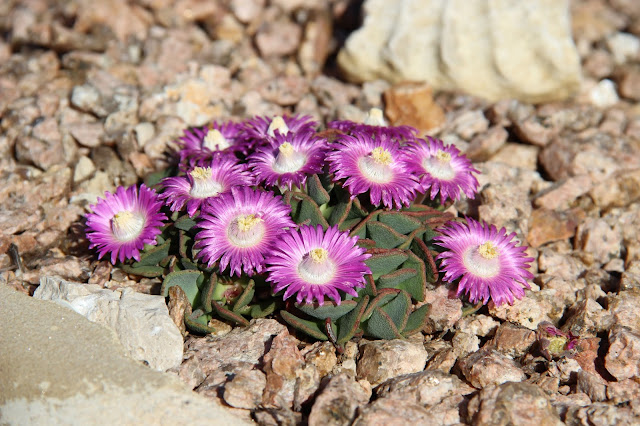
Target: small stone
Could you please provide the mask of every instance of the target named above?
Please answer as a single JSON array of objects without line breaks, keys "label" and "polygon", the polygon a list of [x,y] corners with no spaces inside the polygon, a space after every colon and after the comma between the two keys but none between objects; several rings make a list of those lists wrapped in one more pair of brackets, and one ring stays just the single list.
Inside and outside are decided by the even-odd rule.
[{"label": "small stone", "polygon": [[376,391],[378,398],[384,398],[397,400],[403,402],[414,402],[424,406],[432,406],[442,402],[445,398],[456,395],[466,395],[474,392],[474,389],[463,382],[455,375],[445,373],[435,370],[430,370],[404,375],[388,380],[378,387]]},{"label": "small stone", "polygon": [[526,379],[526,375],[512,359],[492,349],[483,348],[475,352],[458,361],[462,373],[471,385],[479,389],[492,385],[498,385],[507,382],[520,382]]},{"label": "small stone", "polygon": [[574,237],[577,224],[575,220],[564,212],[563,213],[543,208],[535,209],[532,213],[529,222],[529,230],[527,236],[527,240],[531,247],[536,248],[549,242],[568,239]]},{"label": "small stone", "polygon": [[589,196],[593,199],[595,205],[603,209],[614,207],[623,207],[640,200],[640,169],[633,170],[626,170],[617,172],[608,178],[593,186],[589,192]]},{"label": "small stone", "polygon": [[445,122],[445,116],[444,112],[440,106],[434,102],[433,95],[433,90],[431,86],[425,83],[413,83],[407,82],[395,85],[384,92],[385,110],[385,114],[389,119],[391,124],[395,126],[406,125],[416,128],[421,135],[438,128]]},{"label": "small stone", "polygon": [[633,379],[629,379],[616,382],[607,382],[607,399],[615,404],[627,403],[634,400],[638,400],[640,397],[640,384]]},{"label": "small stone", "polygon": [[358,408],[367,404],[372,394],[364,390],[362,386],[350,375],[345,373],[341,373],[332,377],[324,388],[315,399],[308,421],[309,426],[340,425],[351,424],[355,417]]},{"label": "small stone", "polygon": [[475,425],[504,425],[508,424],[534,426],[560,426],[564,424],[542,389],[535,385],[528,383],[505,383],[498,386],[486,388],[481,391],[470,401],[468,409],[468,422]]},{"label": "small stone", "polygon": [[571,307],[563,329],[577,336],[584,337],[594,337],[598,332],[606,330],[610,325],[609,313],[598,303],[594,300],[590,299],[586,299],[577,303]]},{"label": "small stone", "polygon": [[601,263],[606,263],[611,259],[619,256],[622,244],[622,236],[610,227],[604,219],[588,219],[578,226],[576,233],[575,247],[591,254]]},{"label": "small stone", "polygon": [[184,291],[181,287],[176,285],[169,288],[169,302],[167,305],[169,311],[169,315],[174,323],[178,328],[184,337],[186,334],[186,327],[184,319],[186,310],[191,308],[190,303]]},{"label": "small stone", "polygon": [[306,79],[298,76],[286,76],[276,78],[264,83],[260,87],[259,92],[265,101],[273,102],[282,106],[296,105],[309,90],[309,85]]},{"label": "small stone", "polygon": [[317,11],[311,15],[304,28],[303,39],[298,50],[298,62],[306,75],[313,77],[321,73],[327,58],[330,52],[330,46],[332,34],[332,18],[328,7]]},{"label": "small stone", "polygon": [[481,111],[465,111],[452,120],[451,126],[456,134],[458,134],[462,139],[469,140],[477,134],[486,132],[489,126],[489,122],[485,117]]},{"label": "small stone", "polygon": [[630,99],[634,101],[640,101],[640,68],[636,67],[632,68],[625,68],[619,81],[619,87],[620,95],[625,98]]},{"label": "small stone", "polygon": [[357,379],[366,379],[372,386],[376,386],[386,380],[400,375],[422,371],[426,365],[427,353],[422,343],[415,343],[405,340],[383,340],[379,341],[365,341],[360,344],[360,358],[357,364]]},{"label": "small stone", "polygon": [[493,333],[498,327],[500,323],[489,316],[481,314],[476,314],[463,317],[456,323],[456,328],[461,331],[477,335],[481,337],[485,337]]},{"label": "small stone", "polygon": [[525,297],[522,299],[516,299],[512,305],[505,303],[497,307],[491,300],[488,306],[490,314],[494,317],[520,325],[532,330],[536,330],[539,324],[544,321],[555,322],[551,317],[562,316],[562,311],[557,312],[552,304],[546,298],[555,296],[555,291],[544,290],[536,292],[525,290]]},{"label": "small stone", "polygon": [[633,288],[633,289],[622,291],[615,295],[608,297],[608,310],[611,315],[613,323],[630,328],[635,332],[640,332],[640,313],[638,309],[640,305],[640,289]]},{"label": "small stone", "polygon": [[635,59],[640,53],[640,39],[632,34],[619,32],[607,38],[606,42],[607,46],[611,52],[615,63],[619,65]]},{"label": "small stone", "polygon": [[91,159],[85,156],[81,156],[78,160],[76,164],[74,169],[73,180],[74,183],[78,183],[90,177],[94,173],[96,169],[94,164]]},{"label": "small stone", "polygon": [[424,304],[429,304],[430,306],[427,316],[427,320],[423,332],[431,334],[441,331],[450,329],[462,316],[462,301],[457,297],[452,289],[445,285],[437,287],[435,290],[426,290]]},{"label": "small stone", "polygon": [[493,126],[485,133],[481,133],[472,139],[465,153],[466,156],[471,160],[475,162],[480,161],[485,161],[489,159],[504,146],[508,137],[508,132],[501,126]]},{"label": "small stone", "polygon": [[536,333],[530,329],[515,325],[507,322],[501,324],[496,331],[495,335],[490,343],[496,350],[512,358],[517,358],[522,356],[527,353],[536,340]]},{"label": "small stone", "polygon": [[538,165],[538,155],[541,148],[534,146],[508,142],[503,145],[501,149],[490,158],[490,161],[502,163],[512,167],[533,171],[537,171]]},{"label": "small stone", "polygon": [[640,376],[640,334],[632,331],[622,326],[616,325],[609,331],[609,349],[605,358],[605,369],[619,381]]},{"label": "small stone", "polygon": [[606,49],[594,49],[587,58],[585,58],[583,65],[583,70],[585,74],[597,80],[605,78],[612,74],[615,65],[611,54]]},{"label": "small stone", "polygon": [[304,360],[297,347],[298,341],[285,330],[274,337],[269,350],[265,355],[262,361],[266,375],[266,384],[262,398],[262,405],[266,407],[279,408],[291,408],[293,404],[297,372],[304,364]]},{"label": "small stone", "polygon": [[607,389],[606,382],[599,374],[589,372],[581,369],[577,374],[577,379],[576,390],[587,394],[592,401],[604,401],[607,399],[606,390]]},{"label": "small stone", "polygon": [[266,385],[266,376],[261,370],[242,370],[233,377],[229,382],[225,384],[223,396],[225,402],[233,407],[238,408],[253,410],[262,402],[262,395]]},{"label": "small stone", "polygon": [[78,123],[72,123],[67,126],[71,134],[80,145],[88,147],[98,147],[101,143],[105,133],[102,123],[95,123],[82,122]]},{"label": "small stone", "polygon": [[518,121],[514,122],[514,130],[517,136],[523,141],[539,147],[543,147],[549,144],[555,132],[553,128],[546,127],[535,118],[534,117],[530,117],[522,121]]},{"label": "small stone", "polygon": [[592,105],[601,108],[607,108],[612,106],[616,104],[619,100],[618,96],[614,82],[608,79],[603,79],[588,92],[589,98]]},{"label": "small stone", "polygon": [[580,175],[561,180],[549,188],[537,195],[533,202],[535,206],[545,208],[551,210],[567,210],[574,201],[579,197],[589,192],[593,185],[592,177],[586,175]]},{"label": "small stone", "polygon": [[231,3],[231,9],[238,20],[243,23],[248,23],[254,20],[259,17],[263,10],[265,4],[265,0],[239,0]]},{"label": "small stone", "polygon": [[463,357],[471,353],[476,352],[479,348],[480,343],[480,339],[474,334],[463,332],[458,330],[454,335],[452,341],[452,345],[454,351],[458,357]]},{"label": "small stone", "polygon": [[426,408],[418,404],[407,402],[399,404],[397,400],[382,398],[360,409],[358,416],[352,424],[354,426],[383,425],[430,424],[435,424],[442,421]]},{"label": "small stone", "polygon": [[108,113],[106,109],[101,104],[101,96],[99,91],[94,87],[88,84],[79,86],[75,86],[72,91],[71,96],[71,104],[82,111],[94,114],[100,117],[105,117]]},{"label": "small stone", "polygon": [[255,37],[255,42],[259,51],[261,56],[266,58],[271,57],[281,57],[295,53],[301,41],[302,35],[302,30],[300,26],[286,19],[275,22],[264,22]]}]

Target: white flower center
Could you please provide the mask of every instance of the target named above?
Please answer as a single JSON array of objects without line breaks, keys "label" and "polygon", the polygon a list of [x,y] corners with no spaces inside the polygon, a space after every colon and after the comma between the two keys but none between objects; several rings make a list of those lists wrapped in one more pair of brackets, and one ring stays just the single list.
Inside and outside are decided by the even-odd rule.
[{"label": "white flower center", "polygon": [[226,139],[218,129],[210,129],[206,135],[203,141],[203,146],[213,151],[222,151],[230,147],[231,145],[230,141]]},{"label": "white flower center", "polygon": [[145,217],[139,213],[124,210],[115,214],[112,219],[112,231],[116,239],[124,242],[132,240],[139,236],[144,227],[145,221]]},{"label": "white flower center", "polygon": [[393,171],[390,165],[394,162],[390,152],[383,148],[379,147],[374,149],[370,155],[362,157],[358,162],[359,171],[370,181],[377,183],[389,183],[393,178]]},{"label": "white flower center", "polygon": [[453,179],[456,175],[456,171],[452,168],[450,163],[452,155],[445,151],[439,150],[435,156],[423,158],[422,167],[432,176],[438,179],[448,181]]},{"label": "white flower center", "polygon": [[265,234],[266,230],[263,219],[257,217],[253,214],[247,215],[240,215],[232,221],[227,230],[227,236],[231,243],[237,247],[244,248],[255,246],[257,244],[262,240]]},{"label": "white flower center", "polygon": [[306,164],[306,156],[303,154],[295,150],[289,142],[285,142],[279,146],[279,152],[275,159],[273,166],[273,170],[279,174],[296,172]]},{"label": "white flower center", "polygon": [[486,278],[492,278],[496,276],[500,273],[500,265],[499,252],[497,248],[490,240],[477,247],[469,247],[463,254],[462,258],[464,265],[469,272],[477,277]]},{"label": "white flower center", "polygon": [[275,134],[276,129],[280,134],[284,136],[288,134],[290,130],[281,116],[275,116],[271,122],[266,133],[270,136],[274,138]]},{"label": "white flower center", "polygon": [[329,258],[327,249],[321,248],[317,248],[312,250],[304,256],[298,266],[298,274],[307,283],[319,285],[326,284],[334,278],[336,270],[336,264]]},{"label": "white flower center", "polygon": [[204,198],[213,197],[219,194],[224,188],[220,183],[212,179],[212,169],[209,167],[205,168],[201,167],[195,167],[190,173],[193,180],[190,192],[190,195],[195,198]]},{"label": "white flower center", "polygon": [[367,116],[364,121],[364,124],[374,126],[382,126],[382,127],[387,125],[383,117],[383,113],[381,109],[377,108],[371,108]]}]

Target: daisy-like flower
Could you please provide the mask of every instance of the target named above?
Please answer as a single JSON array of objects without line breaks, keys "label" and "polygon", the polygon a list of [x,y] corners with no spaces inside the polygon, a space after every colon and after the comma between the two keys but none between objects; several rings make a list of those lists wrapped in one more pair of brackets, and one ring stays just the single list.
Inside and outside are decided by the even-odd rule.
[{"label": "daisy-like flower", "polygon": [[499,230],[494,226],[467,218],[467,224],[451,222],[441,229],[442,235],[435,237],[436,243],[447,250],[437,256],[445,273],[443,280],[451,283],[460,278],[457,294],[466,293],[473,304],[481,301],[486,304],[490,297],[496,305],[514,302],[514,297],[520,299],[525,295],[523,287],[530,288],[526,280],[533,278],[533,274],[527,270],[534,259],[526,256],[526,246],[517,246],[517,241],[512,241],[516,233],[507,234],[504,228]]},{"label": "daisy-like flower", "polygon": [[351,135],[361,133],[374,137],[380,133],[398,142],[410,141],[414,140],[418,130],[410,126],[405,125],[399,126],[388,126],[384,119],[382,110],[378,108],[371,108],[367,115],[363,123],[359,123],[348,120],[335,121],[328,123],[328,128],[335,129]]},{"label": "daisy-like flower", "polygon": [[181,163],[187,160],[192,161],[205,161],[210,160],[217,156],[224,155],[229,155],[233,157],[234,153],[239,152],[247,153],[246,141],[243,135],[243,129],[242,125],[231,122],[220,123],[214,122],[209,125],[197,128],[188,129],[184,131],[184,135],[176,142],[180,149],[179,154]]},{"label": "daisy-like flower", "polygon": [[186,205],[188,214],[192,218],[206,200],[212,198],[229,191],[233,186],[249,186],[253,184],[253,180],[243,165],[238,164],[231,158],[219,158],[191,169],[185,176],[169,177],[162,180],[161,184],[165,190],[159,197],[169,206],[171,211],[180,211]]},{"label": "daisy-like flower", "polygon": [[340,232],[336,226],[328,228],[325,232],[321,226],[313,227],[305,224],[298,229],[293,229],[283,235],[276,244],[267,260],[268,281],[271,282],[274,294],[285,289],[284,300],[295,294],[297,303],[305,302],[311,304],[315,300],[322,306],[326,295],[340,305],[342,299],[339,290],[357,297],[356,288],[365,286],[365,274],[371,273],[364,261],[371,256],[362,248],[356,245],[358,237],[349,237],[349,232]]},{"label": "daisy-like flower", "polygon": [[196,235],[194,248],[202,250],[196,255],[210,267],[219,259],[219,270],[223,271],[230,267],[230,274],[240,276],[243,270],[247,275],[263,272],[265,256],[285,230],[296,225],[290,217],[290,207],[282,201],[282,198],[270,192],[257,191],[248,187],[233,187],[230,193],[223,194],[213,199],[203,207],[198,227],[202,230]]},{"label": "daisy-like flower", "polygon": [[322,171],[327,148],[324,139],[315,136],[311,132],[297,133],[290,132],[285,135],[277,133],[273,139],[270,147],[257,152],[249,157],[249,165],[252,169],[258,183],[264,183],[268,186],[276,186],[292,188],[292,186],[300,187],[304,186],[307,176]]},{"label": "daisy-like flower", "polygon": [[440,140],[428,137],[428,142],[423,139],[418,139],[408,147],[407,155],[411,171],[420,177],[419,192],[424,193],[430,190],[430,199],[434,200],[439,193],[441,203],[445,205],[446,199],[459,200],[462,192],[470,199],[474,198],[479,184],[473,173],[480,173],[472,165],[471,161],[465,156],[453,145],[446,145]]},{"label": "daisy-like flower", "polygon": [[89,207],[93,212],[86,215],[87,219],[87,238],[90,242],[90,248],[96,248],[100,258],[110,252],[113,265],[118,259],[121,263],[126,259],[140,260],[140,250],[144,248],[144,244],[155,245],[157,236],[161,233],[160,229],[167,218],[160,210],[163,204],[158,198],[154,189],[147,188],[143,183],[138,190],[137,186],[132,186],[128,188],[119,187],[114,194],[105,193],[105,199],[98,199],[98,203]]},{"label": "daisy-like flower", "polygon": [[295,115],[293,116],[283,115],[285,116],[276,116],[272,118],[266,117],[256,117],[248,121],[244,125],[244,129],[247,139],[255,144],[262,145],[269,142],[269,138],[274,138],[276,134],[285,135],[291,132],[296,133],[304,133],[308,132],[315,133],[318,123],[310,116]]},{"label": "daisy-like flower", "polygon": [[417,181],[415,177],[407,166],[406,160],[400,151],[400,146],[389,137],[383,134],[374,139],[364,134],[344,135],[333,145],[335,150],[326,155],[330,172],[334,174],[334,181],[345,179],[344,185],[349,191],[352,198],[369,190],[371,203],[376,206],[383,204],[388,208],[400,208],[404,205],[409,205],[416,195]]}]

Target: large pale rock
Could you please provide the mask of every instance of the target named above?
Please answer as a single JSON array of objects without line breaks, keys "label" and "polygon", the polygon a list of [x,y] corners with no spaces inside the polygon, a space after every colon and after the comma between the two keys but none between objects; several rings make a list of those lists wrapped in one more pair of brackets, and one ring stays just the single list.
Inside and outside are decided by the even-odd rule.
[{"label": "large pale rock", "polygon": [[383,78],[393,82],[405,80],[426,81],[437,89],[460,90],[492,100],[514,98],[529,102],[542,102],[563,99],[576,92],[580,85],[580,60],[572,38],[567,0],[534,0],[523,2],[516,0],[428,0],[400,0],[392,2],[385,0],[368,0],[364,6],[365,19],[363,27],[353,33],[338,56],[338,62],[348,78],[358,82]]},{"label": "large pale rock", "polygon": [[168,425],[184,424],[237,425],[249,424],[224,409],[217,401],[209,400],[190,391],[173,376],[152,370],[129,358],[112,332],[55,303],[34,299],[0,284],[0,343],[0,424],[130,425],[139,424]]},{"label": "large pale rock", "polygon": [[114,331],[130,357],[148,364],[151,368],[162,371],[181,365],[183,352],[183,341],[181,333],[170,317],[163,297],[137,293],[128,288],[114,291],[103,289],[102,286],[69,282],[57,277],[41,277],[40,285],[34,294],[35,299],[51,300],[72,309],[92,321],[106,326]]}]

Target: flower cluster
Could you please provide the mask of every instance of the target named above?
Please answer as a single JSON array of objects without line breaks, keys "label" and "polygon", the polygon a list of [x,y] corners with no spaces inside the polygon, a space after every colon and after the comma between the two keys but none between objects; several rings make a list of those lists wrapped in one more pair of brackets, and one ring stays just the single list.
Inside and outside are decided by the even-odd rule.
[{"label": "flower cluster", "polygon": [[[98,201],[87,216],[87,237],[100,256],[109,255],[112,263],[134,259],[131,269],[146,267],[145,273],[156,271],[198,270],[227,281],[242,280],[269,284],[272,293],[308,306],[333,301],[336,305],[359,296],[366,286],[372,297],[379,292],[371,286],[400,285],[393,294],[406,290],[418,299],[420,292],[397,278],[418,274],[419,268],[406,266],[393,276],[390,271],[374,272],[369,265],[378,265],[367,248],[409,247],[412,239],[422,239],[416,246],[424,248],[430,216],[441,214],[444,206],[464,196],[473,198],[478,188],[477,171],[458,149],[432,137],[418,138],[416,129],[407,126],[387,127],[380,110],[373,108],[365,122],[335,121],[327,126],[335,132],[330,140],[317,133],[318,123],[308,116],[259,117],[240,123],[226,122],[188,129],[177,142],[175,173],[153,183],[153,189],[146,186],[122,188]],[[468,219],[464,222],[440,223],[434,243],[441,247],[438,260],[446,282],[458,282],[458,294],[465,293],[471,302],[511,303],[522,296],[531,274],[527,269],[531,260],[504,230]],[[140,253],[157,244],[152,260],[140,260]],[[178,247],[182,261],[171,260],[171,247]],[[424,197],[432,201],[432,208],[416,202]],[[165,243],[173,233],[179,236],[177,243]],[[366,277],[383,275],[382,284]]]}]

